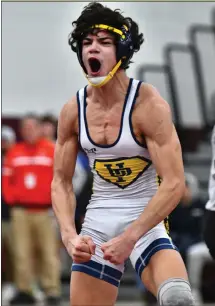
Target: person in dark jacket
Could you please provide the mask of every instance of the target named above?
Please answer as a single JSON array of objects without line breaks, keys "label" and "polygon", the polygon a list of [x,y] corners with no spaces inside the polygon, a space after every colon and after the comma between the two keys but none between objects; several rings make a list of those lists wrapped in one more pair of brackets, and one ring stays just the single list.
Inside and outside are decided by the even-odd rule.
[{"label": "person in dark jacket", "polygon": [[203,217],[205,209],[204,204],[204,200],[199,197],[198,186],[198,181],[196,177],[190,173],[185,173],[186,181],[186,186],[184,194],[179,204],[171,214],[169,218],[170,230],[170,235],[173,241],[178,248],[180,252],[186,265],[186,257],[187,249],[192,245],[202,241],[202,225]]}]

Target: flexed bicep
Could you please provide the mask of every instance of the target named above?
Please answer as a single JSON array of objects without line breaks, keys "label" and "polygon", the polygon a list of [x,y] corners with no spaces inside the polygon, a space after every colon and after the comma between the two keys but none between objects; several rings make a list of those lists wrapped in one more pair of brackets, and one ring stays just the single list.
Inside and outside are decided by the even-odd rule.
[{"label": "flexed bicep", "polygon": [[57,132],[58,136],[55,149],[54,162],[54,179],[59,176],[62,179],[71,181],[74,173],[78,150],[78,143],[77,128],[77,124],[76,126],[78,116],[77,111],[77,105],[75,100],[73,100],[64,106],[60,114],[58,124],[58,130]]},{"label": "flexed bicep", "polygon": [[[157,173],[161,176],[163,181],[166,180],[170,184],[179,181],[183,182],[184,178],[184,173],[182,157],[181,147],[179,139],[173,123],[172,118],[171,110],[169,105],[159,94],[156,90],[150,88],[149,93],[149,97],[144,103],[140,104],[140,108],[138,114],[139,123],[140,129],[145,138],[148,150],[154,166],[155,166]],[[141,115],[143,118],[142,120]]]},{"label": "flexed bicep", "polygon": [[69,236],[76,234],[74,222],[74,218],[76,205],[76,201],[75,196],[73,190],[72,182],[72,178],[74,174],[79,144],[78,146],[77,125],[76,126],[78,117],[77,110],[77,105],[76,101],[71,101],[71,103],[66,104],[62,110],[59,118],[58,129],[58,138],[56,144],[54,158],[54,172],[51,189],[52,199],[52,205],[60,226],[63,240],[65,235],[67,236],[68,232],[71,234]]},{"label": "flexed bicep", "polygon": [[165,127],[169,130],[166,135],[162,135],[162,140],[157,136],[147,137],[146,140],[148,149],[153,163],[159,176],[162,177],[162,180],[167,180],[171,183],[173,183],[173,180],[183,180],[184,176],[184,172],[181,147],[176,131],[172,123],[170,125]]}]

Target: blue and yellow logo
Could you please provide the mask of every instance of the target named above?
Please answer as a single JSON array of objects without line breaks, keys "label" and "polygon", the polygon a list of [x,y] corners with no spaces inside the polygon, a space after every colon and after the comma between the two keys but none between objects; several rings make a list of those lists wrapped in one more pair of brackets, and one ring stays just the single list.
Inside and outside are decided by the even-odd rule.
[{"label": "blue and yellow logo", "polygon": [[104,160],[100,160],[96,159],[94,163],[94,168],[99,176],[106,181],[111,183],[117,186],[122,189],[124,189],[130,185],[138,179],[149,167],[152,163],[151,161],[145,158],[140,156],[128,158],[123,158]]}]

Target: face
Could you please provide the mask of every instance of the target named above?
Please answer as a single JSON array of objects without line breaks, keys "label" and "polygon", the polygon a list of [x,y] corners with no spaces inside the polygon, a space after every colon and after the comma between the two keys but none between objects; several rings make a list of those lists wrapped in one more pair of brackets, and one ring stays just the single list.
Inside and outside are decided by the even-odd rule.
[{"label": "face", "polygon": [[31,118],[26,118],[28,119],[24,119],[21,125],[21,134],[24,141],[30,144],[32,144],[36,143],[41,136],[41,131],[42,133],[41,126],[41,125],[39,121],[35,119]]},{"label": "face", "polygon": [[42,125],[42,133],[43,137],[48,138],[46,139],[54,140],[55,136],[55,128],[54,124],[53,124],[50,122],[43,122]]},{"label": "face", "polygon": [[83,40],[82,45],[82,59],[87,71],[88,76],[93,77],[106,76],[113,68],[116,64],[116,47],[114,43],[114,37],[107,31],[101,30],[96,33],[87,35],[87,37]]}]

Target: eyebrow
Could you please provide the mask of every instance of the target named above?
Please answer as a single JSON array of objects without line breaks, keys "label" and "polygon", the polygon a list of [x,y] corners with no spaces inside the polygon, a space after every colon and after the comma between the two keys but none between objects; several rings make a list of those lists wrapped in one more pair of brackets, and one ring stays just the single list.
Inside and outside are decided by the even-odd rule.
[{"label": "eyebrow", "polygon": [[113,40],[113,37],[107,36],[103,37],[98,37],[99,40],[107,40],[108,39]]},{"label": "eyebrow", "polygon": [[[100,41],[109,40],[107,39],[113,40],[113,38],[109,36],[102,37],[98,37],[97,35],[97,39]],[[82,40],[84,41],[88,41],[91,42],[92,40],[92,38],[86,37]]]}]

